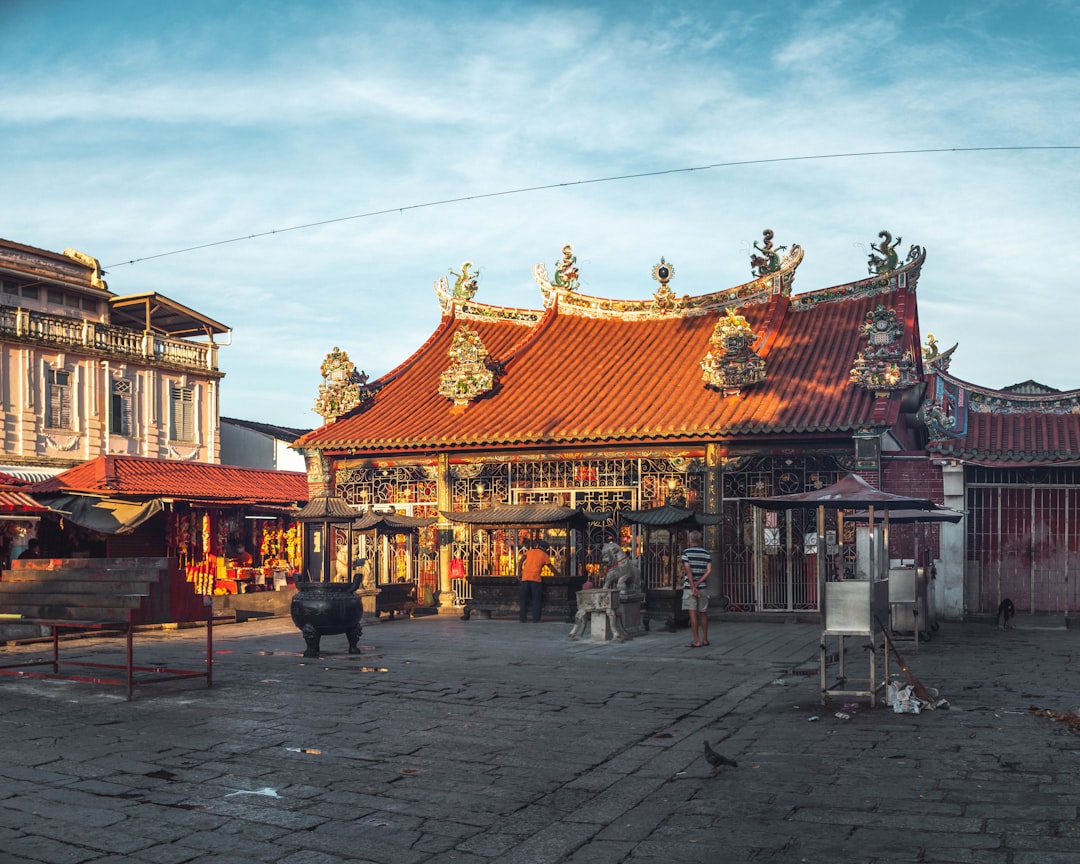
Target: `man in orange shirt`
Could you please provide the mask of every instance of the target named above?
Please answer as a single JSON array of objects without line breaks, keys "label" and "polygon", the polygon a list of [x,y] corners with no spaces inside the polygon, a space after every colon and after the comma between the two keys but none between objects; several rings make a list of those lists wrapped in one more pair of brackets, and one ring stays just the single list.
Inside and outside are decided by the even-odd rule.
[{"label": "man in orange shirt", "polygon": [[525,551],[520,561],[519,621],[524,624],[527,619],[527,612],[530,606],[532,610],[532,621],[539,622],[541,618],[542,573],[545,567],[552,568],[552,562],[547,552],[535,545],[530,541],[524,541],[522,545]]},{"label": "man in orange shirt", "polygon": [[253,556],[248,552],[243,544],[239,544],[237,547],[237,552],[235,560],[238,567],[248,567],[252,566],[253,560]]}]

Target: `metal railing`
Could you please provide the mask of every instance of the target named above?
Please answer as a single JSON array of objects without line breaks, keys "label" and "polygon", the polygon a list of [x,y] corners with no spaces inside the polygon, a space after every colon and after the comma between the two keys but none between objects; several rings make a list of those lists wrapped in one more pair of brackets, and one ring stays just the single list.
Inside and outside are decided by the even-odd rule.
[{"label": "metal railing", "polygon": [[0,336],[64,348],[78,348],[115,357],[138,359],[191,368],[217,370],[217,346],[176,339],[82,319],[53,315],[5,305],[0,307]]}]

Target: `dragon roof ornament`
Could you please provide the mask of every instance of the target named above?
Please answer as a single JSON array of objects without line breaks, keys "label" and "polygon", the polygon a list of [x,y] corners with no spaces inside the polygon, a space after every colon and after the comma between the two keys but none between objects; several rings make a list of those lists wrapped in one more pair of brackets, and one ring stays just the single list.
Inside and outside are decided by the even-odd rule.
[{"label": "dragon roof ornament", "polygon": [[[883,243],[870,246],[879,255],[871,254],[870,261],[880,261],[883,267],[893,265],[895,269],[878,272],[874,264],[867,265],[874,276],[837,286],[796,295],[791,298],[791,311],[804,311],[824,302],[834,302],[856,297],[895,292],[901,289],[916,291],[922,267],[926,259],[926,249],[917,245],[911,245],[905,263],[900,264],[894,248],[900,243],[899,237],[894,243],[889,232],[880,233]],[[887,252],[881,253],[883,247]]]},{"label": "dragon roof ornament", "polygon": [[958,342],[945,352],[940,351],[934,334],[930,333],[926,339],[927,344],[921,349],[925,368],[929,371],[948,371],[953,354],[958,346]]},{"label": "dragon roof ornament", "polygon": [[716,325],[709,341],[710,349],[701,362],[704,380],[707,386],[720,390],[726,396],[737,395],[742,388],[763,381],[766,377],[765,360],[752,350],[758,337],[749,326],[744,316],[738,315],[735,307],[730,307]]},{"label": "dragon roof ornament", "polygon": [[786,246],[773,247],[772,242],[775,235],[771,229],[764,229],[763,234],[763,245],[759,246],[757,242],[753,243],[753,248],[762,255],[751,253],[751,264],[752,274],[757,277],[763,277],[781,270],[781,257],[779,253],[786,250]]},{"label": "dragon roof ornament", "polygon": [[539,322],[541,315],[540,311],[477,303],[473,299],[478,289],[479,271],[474,269],[473,261],[465,261],[461,266],[461,271],[457,272],[450,268],[449,272],[455,279],[452,289],[446,275],[435,280],[434,287],[443,314],[465,319],[492,321],[498,320],[529,324]]},{"label": "dragon roof ornament", "polygon": [[494,374],[487,364],[489,354],[478,333],[463,324],[454,334],[449,352],[452,364],[441,374],[438,391],[441,395],[453,401],[455,405],[462,406],[491,390],[494,384]]}]

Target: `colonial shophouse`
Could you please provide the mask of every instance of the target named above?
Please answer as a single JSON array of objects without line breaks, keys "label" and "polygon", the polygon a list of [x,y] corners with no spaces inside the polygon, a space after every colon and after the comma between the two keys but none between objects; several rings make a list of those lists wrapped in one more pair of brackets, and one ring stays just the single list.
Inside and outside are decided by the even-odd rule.
[{"label": "colonial shophouse", "polygon": [[0,420],[4,432],[0,471],[37,481],[100,455],[112,454],[215,463],[219,460],[219,380],[217,335],[229,332],[227,326],[155,292],[118,296],[110,291],[97,260],[73,249],[55,253],[0,239]]}]

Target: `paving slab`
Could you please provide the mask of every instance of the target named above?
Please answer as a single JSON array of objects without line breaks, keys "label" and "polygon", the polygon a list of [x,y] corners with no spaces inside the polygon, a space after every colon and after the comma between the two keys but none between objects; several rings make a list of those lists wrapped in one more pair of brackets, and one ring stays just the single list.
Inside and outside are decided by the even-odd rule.
[{"label": "paving slab", "polygon": [[[686,649],[686,632],[648,632],[623,644],[569,640],[570,625],[430,616],[365,627],[359,655],[348,655],[345,637],[324,637],[321,658],[306,658],[302,637],[288,619],[255,620],[215,628],[214,687],[197,680],[139,687],[129,703],[120,688],[70,681],[0,678],[0,862],[263,862],[267,864],[436,864],[739,861],[783,862],[1080,861],[1080,736],[1066,713],[1080,709],[1080,631],[1058,626],[999,630],[987,623],[943,624],[928,643],[899,647],[913,673],[950,705],[914,716],[846,697],[821,704],[817,662],[821,629],[812,623],[744,621],[724,614],[711,622],[711,647]],[[139,633],[136,651],[156,664],[187,668],[204,648],[198,629]],[[73,659],[93,661],[116,650],[109,638],[93,638],[64,646]],[[702,756],[705,740],[738,765],[713,771]],[[10,645],[5,655],[46,656],[48,645]]]}]

